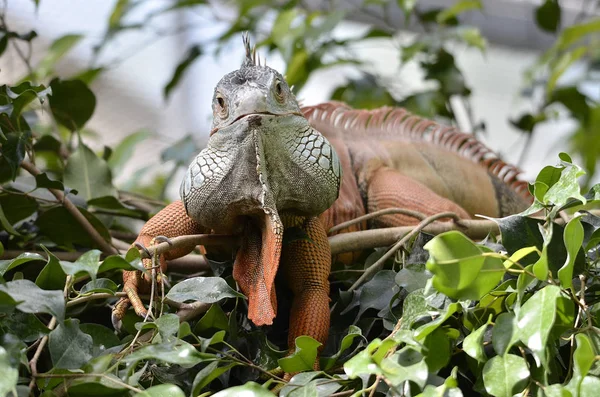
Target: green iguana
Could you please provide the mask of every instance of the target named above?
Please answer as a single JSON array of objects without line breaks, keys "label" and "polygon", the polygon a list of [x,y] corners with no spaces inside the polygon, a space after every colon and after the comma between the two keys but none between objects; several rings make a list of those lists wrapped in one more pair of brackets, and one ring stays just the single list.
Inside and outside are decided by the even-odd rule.
[{"label": "green iguana", "polygon": [[[292,352],[296,336],[309,335],[325,345],[329,329],[329,282],[331,256],[326,230],[334,225],[383,208],[400,207],[418,211],[426,215],[453,210],[460,218],[469,218],[475,214],[497,217],[517,212],[527,207],[529,201],[526,183],[516,179],[520,171],[506,164],[471,136],[411,114],[404,109],[388,107],[370,111],[352,109],[342,103],[332,102],[301,108],[284,79],[278,72],[258,62],[245,37],[246,57],[241,68],[226,75],[215,88],[212,107],[214,118],[207,147],[199,153],[188,169],[181,187],[181,199],[164,208],[146,223],[136,242],[145,246],[153,244],[157,236],[171,237],[212,232],[238,234],[243,238],[234,263],[233,276],[242,291],[248,298],[248,318],[258,326],[271,324],[278,311],[274,280],[278,268],[283,273],[293,294],[288,344]],[[113,314],[118,321],[131,303],[138,315],[145,315],[146,310],[138,295],[150,282],[138,272],[124,272],[124,289],[128,296],[116,304]],[[416,220],[401,214],[379,217],[371,226],[394,226],[415,224]],[[309,238],[295,239],[283,246],[284,232],[291,227],[303,230]],[[166,270],[166,260],[186,255],[194,246],[169,251],[161,257],[162,271]],[[367,226],[359,223],[354,230]]]}]

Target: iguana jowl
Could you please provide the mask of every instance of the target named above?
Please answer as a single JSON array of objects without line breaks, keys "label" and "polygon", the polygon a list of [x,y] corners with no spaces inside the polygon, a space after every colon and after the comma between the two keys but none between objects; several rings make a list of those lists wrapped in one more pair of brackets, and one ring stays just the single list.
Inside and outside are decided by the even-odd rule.
[{"label": "iguana jowl", "polygon": [[[428,215],[451,210],[464,219],[479,214],[497,217],[520,211],[528,205],[526,183],[518,180],[518,170],[502,162],[490,150],[470,136],[410,114],[403,109],[385,108],[369,111],[352,109],[341,103],[331,102],[301,109],[282,76],[271,68],[258,63],[246,38],[246,57],[240,69],[226,75],[217,85],[213,99],[213,124],[207,148],[201,151],[188,169],[181,187],[181,200],[168,205],[145,224],[137,240],[141,245],[150,246],[156,236],[176,237],[181,235],[213,232],[242,234],[242,242],[234,263],[233,276],[249,300],[248,318],[257,325],[270,325],[277,312],[274,279],[279,267],[294,295],[288,343],[292,351],[296,336],[309,335],[324,344],[327,339],[329,324],[329,282],[331,256],[326,231],[329,227],[372,211],[390,207],[404,207]],[[138,272],[124,272],[124,290],[128,296],[117,303],[113,314],[120,319],[131,302],[138,315],[145,315],[145,308],[137,294],[149,284]],[[374,226],[392,226],[415,224],[415,219],[399,214],[377,218]],[[308,238],[293,239],[289,244],[282,245],[285,229],[302,229]],[[170,251],[160,259],[164,271],[166,260],[183,256],[195,247],[189,246]],[[354,230],[366,227],[359,223]]]}]

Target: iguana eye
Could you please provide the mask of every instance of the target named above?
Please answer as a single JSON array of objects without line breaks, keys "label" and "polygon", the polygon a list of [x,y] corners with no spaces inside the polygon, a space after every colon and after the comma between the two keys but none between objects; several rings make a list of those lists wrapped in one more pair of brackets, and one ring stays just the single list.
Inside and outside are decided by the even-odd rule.
[{"label": "iguana eye", "polygon": [[284,92],[283,88],[282,83],[281,81],[277,79],[274,84],[274,91],[276,99],[280,102],[283,102],[284,98]]},{"label": "iguana eye", "polygon": [[221,118],[226,118],[228,114],[227,104],[225,100],[221,94],[217,93],[215,97],[215,109],[216,113],[218,113]]}]

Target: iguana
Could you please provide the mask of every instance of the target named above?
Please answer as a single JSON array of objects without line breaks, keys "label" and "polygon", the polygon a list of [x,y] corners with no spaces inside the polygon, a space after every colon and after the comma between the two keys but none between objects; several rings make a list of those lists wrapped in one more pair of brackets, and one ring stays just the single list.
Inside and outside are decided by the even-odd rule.
[{"label": "iguana", "polygon": [[[156,236],[171,237],[212,232],[240,234],[242,241],[234,262],[233,275],[241,290],[248,298],[248,318],[257,326],[271,324],[278,311],[274,279],[279,268],[293,293],[288,343],[291,352],[297,336],[308,335],[325,344],[329,328],[329,282],[331,256],[326,232],[331,226],[383,208],[402,207],[418,211],[427,215],[451,210],[464,219],[479,214],[497,217],[520,211],[528,205],[526,183],[517,179],[519,171],[501,160],[472,136],[413,115],[403,109],[387,107],[375,110],[354,110],[341,103],[330,102],[315,106],[300,107],[282,75],[258,61],[246,36],[245,41],[246,56],[240,68],[224,76],[215,88],[212,106],[214,117],[207,146],[192,162],[184,177],[180,191],[182,199],[167,206],[148,221],[140,232],[137,243],[147,246],[154,243]],[[150,282],[138,272],[123,272],[124,287],[127,297],[118,302],[112,313],[116,319],[121,318],[131,303],[138,315],[145,315],[146,310],[138,295]],[[380,217],[369,226],[393,226],[415,224],[416,220],[401,214]],[[162,270],[166,270],[166,260],[183,256],[195,247],[190,246],[169,251],[161,257]],[[309,237],[293,239],[284,245],[283,238],[291,227]],[[366,227],[359,223],[354,230]]]}]

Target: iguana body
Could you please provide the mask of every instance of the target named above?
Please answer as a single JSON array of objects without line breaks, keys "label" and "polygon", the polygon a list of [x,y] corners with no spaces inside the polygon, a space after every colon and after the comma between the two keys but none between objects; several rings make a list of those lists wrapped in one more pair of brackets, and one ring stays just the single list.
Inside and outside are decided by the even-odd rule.
[{"label": "iguana body", "polygon": [[[372,211],[389,207],[401,207],[429,214],[452,211],[464,219],[476,214],[498,216],[524,209],[527,205],[525,183],[515,180],[518,170],[503,163],[480,143],[470,136],[414,116],[401,109],[388,108],[371,111],[353,110],[342,104],[332,102],[301,109],[281,76],[270,68],[257,64],[246,40],[247,57],[241,68],[225,76],[217,86],[213,103],[214,122],[208,145],[191,164],[181,187],[182,200],[170,204],[146,223],[136,241],[145,246],[151,245],[155,236],[177,237],[181,235],[216,232],[242,234],[242,241],[234,264],[233,277],[248,298],[248,318],[257,325],[270,325],[278,310],[274,282],[275,273],[280,269],[294,295],[288,342],[291,351],[297,336],[308,335],[325,344],[329,328],[329,282],[331,256],[326,233],[328,227]],[[148,284],[138,272],[124,272],[124,290],[129,295],[115,306],[114,315],[120,319],[130,302],[139,315],[145,314],[145,309],[138,295]],[[374,226],[409,225],[417,221],[404,215],[388,215],[377,220]],[[165,260],[185,255],[195,247],[191,246],[168,252],[160,261],[164,271]],[[291,228],[302,231],[309,238],[296,238],[282,245],[284,233]]]}]

